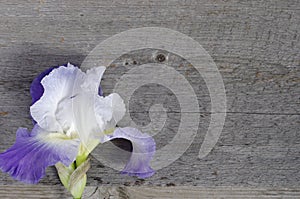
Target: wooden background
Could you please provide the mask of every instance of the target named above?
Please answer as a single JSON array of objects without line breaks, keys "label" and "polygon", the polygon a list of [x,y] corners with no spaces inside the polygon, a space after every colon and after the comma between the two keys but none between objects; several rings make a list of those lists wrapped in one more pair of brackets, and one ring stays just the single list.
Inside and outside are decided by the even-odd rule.
[{"label": "wooden background", "polygon": [[[300,1],[296,0],[241,1],[237,0],[175,0],[163,1],[123,0],[49,1],[45,0],[31,1],[1,0],[0,6],[0,153],[13,144],[15,139],[15,132],[19,126],[32,128],[29,112],[30,99],[29,90],[30,84],[34,77],[49,66],[61,65],[70,62],[79,66],[88,53],[103,40],[118,33],[134,28],[153,26],[169,28],[183,33],[198,41],[213,58],[223,78],[227,97],[227,115],[223,131],[217,144],[205,159],[197,159],[199,148],[204,136],[203,131],[207,127],[210,114],[209,103],[205,86],[201,85],[203,93],[198,93],[202,104],[200,129],[193,143],[183,156],[166,168],[158,171],[153,177],[143,180],[121,175],[116,171],[103,165],[96,159],[92,158],[92,168],[88,173],[88,186],[83,198],[271,198],[300,198],[300,137],[299,133],[300,129]],[[0,198],[69,198],[70,196],[60,184],[54,168],[48,168],[46,177],[36,186],[28,186],[13,180],[6,174],[0,173]],[[161,148],[172,136],[172,127],[154,137]],[[142,58],[152,54],[148,52],[134,52],[114,62],[122,65],[122,60],[129,57]],[[109,80],[113,73],[108,71],[104,77],[104,90],[109,93]],[[142,114],[136,118],[142,124],[148,117]],[[173,59],[171,65],[179,65],[183,60]],[[147,62],[146,57],[138,62]],[[195,79],[201,83],[201,78]]]}]

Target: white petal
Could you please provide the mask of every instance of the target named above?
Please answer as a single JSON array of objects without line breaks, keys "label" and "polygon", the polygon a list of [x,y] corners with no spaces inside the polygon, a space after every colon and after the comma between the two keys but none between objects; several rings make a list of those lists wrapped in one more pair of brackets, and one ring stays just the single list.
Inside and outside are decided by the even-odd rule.
[{"label": "white petal", "polygon": [[122,99],[118,94],[114,93],[106,97],[103,97],[96,94],[87,93],[83,93],[78,95],[73,98],[73,110],[75,122],[75,128],[78,133],[81,140],[85,145],[88,148],[89,143],[93,142],[93,140],[100,140],[104,135],[104,131],[109,129],[115,127],[116,123],[124,116],[125,112],[125,106]]},{"label": "white petal", "polygon": [[89,69],[86,73],[86,77],[84,82],[82,86],[80,87],[86,92],[91,92],[95,94],[97,94],[103,74],[106,68],[107,67],[102,66],[98,67]]},{"label": "white petal", "polygon": [[76,131],[78,134],[82,143],[85,144],[86,148],[88,148],[88,146],[87,146],[91,139],[93,139],[92,135],[95,134],[100,133],[103,131],[102,130],[99,126],[96,119],[94,110],[95,98],[99,97],[98,95],[94,95],[90,93],[81,93],[73,98],[73,114],[75,127]]},{"label": "white petal", "polygon": [[125,110],[125,105],[122,98],[121,98],[119,94],[115,93],[113,93],[106,97],[99,97],[95,105],[95,112],[97,120],[97,121],[100,126],[105,125],[104,130],[115,127],[118,122],[122,119],[125,114],[126,108]]},{"label": "white petal", "polygon": [[70,64],[66,67],[62,66],[58,68],[53,70],[50,74],[43,78],[41,82],[44,88],[44,92],[42,97],[34,104],[30,108],[31,114],[34,120],[43,128],[49,131],[62,131],[62,127],[57,120],[55,114],[57,110],[58,103],[64,99],[72,96],[79,92],[80,86],[84,80],[85,74],[76,67]]},{"label": "white petal", "polygon": [[72,134],[76,134],[75,128],[75,122],[73,112],[73,101],[71,96],[70,98],[66,98],[59,102],[58,105],[56,113],[55,112],[56,119],[62,128],[65,133],[69,136],[75,136]]}]

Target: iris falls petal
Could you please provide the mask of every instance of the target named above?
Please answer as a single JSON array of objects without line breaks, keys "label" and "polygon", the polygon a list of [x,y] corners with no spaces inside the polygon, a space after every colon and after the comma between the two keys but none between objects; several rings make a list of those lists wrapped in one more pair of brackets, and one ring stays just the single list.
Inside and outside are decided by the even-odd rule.
[{"label": "iris falls petal", "polygon": [[104,142],[112,140],[116,138],[122,138],[131,141],[133,149],[131,156],[128,162],[122,172],[123,174],[127,174],[131,176],[137,176],[141,178],[144,178],[152,176],[155,172],[150,166],[150,162],[155,152],[156,146],[154,139],[149,135],[141,132],[137,129],[129,127],[124,127],[126,128],[118,128],[114,131],[112,135],[107,136],[104,140]]},{"label": "iris falls petal", "polygon": [[25,128],[20,128],[17,130],[16,141],[13,146],[6,151],[0,154],[0,169],[4,172],[9,173],[14,179],[19,180],[26,183],[36,183],[45,175],[45,171],[48,166],[52,166],[58,162],[61,162],[67,166],[71,164],[75,159],[78,151],[79,143],[79,139],[71,139],[62,134],[56,133],[50,133],[46,132],[36,125],[35,126],[31,133]]}]

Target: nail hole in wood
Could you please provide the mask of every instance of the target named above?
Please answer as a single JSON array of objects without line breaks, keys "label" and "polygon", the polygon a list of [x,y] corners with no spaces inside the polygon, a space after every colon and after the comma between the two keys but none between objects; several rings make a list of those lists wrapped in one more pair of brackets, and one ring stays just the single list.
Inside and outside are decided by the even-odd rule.
[{"label": "nail hole in wood", "polygon": [[159,54],[156,56],[156,60],[160,62],[164,62],[166,59],[165,55],[161,54]]}]

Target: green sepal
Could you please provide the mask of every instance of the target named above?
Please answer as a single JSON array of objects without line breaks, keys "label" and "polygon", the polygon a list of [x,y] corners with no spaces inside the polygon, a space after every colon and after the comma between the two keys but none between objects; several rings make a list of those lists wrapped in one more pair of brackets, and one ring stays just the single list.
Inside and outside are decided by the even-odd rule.
[{"label": "green sepal", "polygon": [[74,198],[81,198],[83,192],[86,185],[87,177],[86,172],[89,170],[90,166],[90,161],[88,158],[86,161],[82,163],[79,167],[75,169],[75,171],[71,174],[68,187],[69,187],[69,190]]},{"label": "green sepal", "polygon": [[75,164],[73,163],[68,167],[61,163],[62,162],[57,162],[59,163],[55,164],[56,170],[57,168],[58,175],[60,179],[60,180],[64,186],[65,188],[69,190],[69,183],[71,174],[74,172],[75,168]]},{"label": "green sepal", "polygon": [[61,163],[60,162],[55,165],[56,169],[57,169],[60,180],[66,189],[72,194],[73,198],[80,199],[83,193],[84,189],[86,185],[87,177],[86,172],[89,170],[90,166],[90,161],[91,160],[87,159],[83,162],[75,169],[75,162],[73,163],[68,167]]}]

